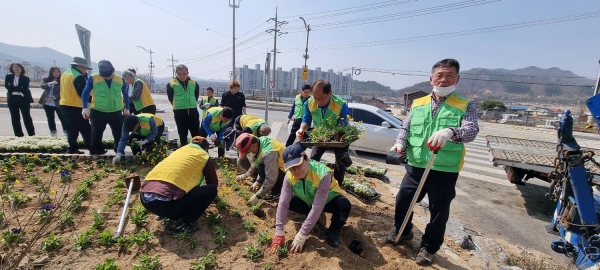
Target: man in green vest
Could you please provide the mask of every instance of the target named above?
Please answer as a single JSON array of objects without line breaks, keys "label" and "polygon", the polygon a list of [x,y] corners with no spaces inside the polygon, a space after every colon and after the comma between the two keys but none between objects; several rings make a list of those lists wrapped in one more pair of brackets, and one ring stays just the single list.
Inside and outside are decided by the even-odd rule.
[{"label": "man in green vest", "polygon": [[[202,137],[198,136],[192,138],[192,143],[182,147],[171,154],[154,167],[146,176],[140,192],[140,200],[143,206],[152,213],[168,219],[163,229],[169,234],[186,233],[192,233],[199,230],[196,220],[204,214],[205,210],[216,197],[218,184],[215,163],[209,158],[207,141]],[[207,185],[202,185],[205,179]]]},{"label": "man in green vest", "polygon": [[217,99],[212,95],[214,95],[214,91],[212,87],[208,87],[206,90],[206,96],[202,98],[200,103],[199,106],[202,110],[202,118],[205,115],[207,110],[213,107],[217,107],[218,105],[218,99]]},{"label": "man in green vest", "polygon": [[84,154],[84,152],[79,150],[77,140],[80,133],[87,149],[90,149],[91,137],[91,127],[88,119],[84,119],[80,115],[82,108],[82,100],[81,96],[87,83],[88,76],[87,71],[93,69],[87,65],[87,60],[80,57],[74,57],[71,67],[62,74],[60,80],[60,97],[60,108],[61,112],[66,119],[67,124],[69,131],[67,135],[67,140],[69,145],[68,154]]},{"label": "man in green vest", "polygon": [[[148,113],[152,114],[156,114],[156,107],[153,99],[151,95],[150,90],[144,81],[140,79],[135,77],[136,75],[128,69],[123,71],[121,76],[122,76],[127,85],[127,88],[131,90],[129,96],[130,101],[130,112],[133,114]],[[131,107],[132,103],[134,107]]]},{"label": "man in green vest", "polygon": [[252,185],[251,190],[256,192],[249,201],[249,204],[255,204],[262,200],[270,201],[278,199],[280,194],[285,174],[285,169],[283,159],[283,153],[285,146],[271,137],[265,136],[259,138],[247,133],[242,133],[236,140],[236,146],[239,154],[237,162],[238,166],[246,171],[245,173],[237,176],[235,180],[243,180],[250,176],[256,175],[254,171],[258,169],[258,176]]},{"label": "man in green vest", "polygon": [[125,154],[124,151],[127,145],[131,145],[134,141],[136,146],[130,146],[134,155],[141,151],[142,149],[147,152],[152,151],[155,146],[159,144],[164,128],[164,123],[161,118],[153,114],[142,113],[137,115],[130,114],[125,117],[124,120],[121,137],[117,148],[116,155],[113,159],[113,164],[117,164],[121,159],[121,157]]},{"label": "man in green vest", "polygon": [[233,112],[231,108],[227,107],[215,107],[209,109],[204,117],[200,131],[201,136],[205,137],[216,146],[218,147],[218,157],[224,156],[225,152],[225,148],[221,146],[226,128],[230,125],[233,116]]},{"label": "man in green vest", "polygon": [[[348,120],[349,110],[345,100],[333,94],[330,83],[325,80],[317,80],[312,83],[311,87],[313,95],[305,104],[305,111],[300,129],[295,133],[299,140],[304,140],[304,131],[308,129],[312,122],[316,128],[323,127],[328,128],[332,128],[336,125],[348,125]],[[349,146],[336,148],[318,147],[313,147],[311,153],[311,159],[319,161],[327,149],[334,151],[336,163],[335,162],[334,177],[340,185],[344,178],[346,167],[351,165],[351,161],[348,152]]]},{"label": "man in green vest", "polygon": [[275,236],[271,245],[271,253],[275,253],[277,248],[285,244],[285,235],[284,228],[286,221],[288,210],[307,216],[295,237],[290,247],[290,252],[294,253],[302,251],[306,239],[323,212],[332,213],[330,225],[326,232],[328,246],[335,247],[340,245],[339,233],[348,218],[352,206],[349,200],[341,194],[341,190],[328,167],[320,162],[313,160],[309,160],[300,144],[294,144],[287,147],[283,153],[284,157],[286,173],[276,214],[276,227]]},{"label": "man in green vest", "polygon": [[[404,178],[396,198],[395,217],[395,233],[387,237],[386,242],[393,243],[398,233],[401,233],[400,241],[413,239],[412,212],[408,213],[409,207],[414,196],[418,196],[419,202],[427,193],[429,201],[430,222],[426,227],[420,245],[420,251],[415,260],[418,265],[431,265],[433,257],[443,243],[446,225],[450,212],[450,204],[456,194],[455,187],[459,174],[464,162],[465,150],[464,143],[473,141],[479,132],[476,107],[473,102],[454,93],[455,87],[459,80],[460,65],[455,59],[444,59],[433,65],[430,81],[433,89],[430,95],[414,100],[410,112],[405,121],[391,150],[395,150],[400,153],[406,149],[408,161]],[[415,194],[433,150],[439,150],[420,194]],[[409,214],[409,220],[403,232],[399,232],[404,219]]]},{"label": "man in green vest", "polygon": [[176,66],[176,78],[170,81],[167,85],[167,95],[170,102],[173,106],[173,113],[180,141],[180,145],[183,146],[188,143],[188,130],[193,138],[195,136],[200,136],[200,118],[197,107],[197,102],[199,95],[199,87],[197,83],[189,78],[188,68],[185,65],[181,64]]},{"label": "man in green vest", "polygon": [[[104,148],[102,142],[102,137],[107,124],[110,126],[115,144],[114,149],[116,153],[116,142],[120,141],[123,114],[128,116],[129,112],[129,101],[127,93],[127,86],[123,79],[114,73],[115,69],[109,60],[102,60],[98,63],[99,73],[92,74],[91,78],[87,81],[87,85],[82,94],[82,114],[84,119],[90,119],[91,127],[91,137],[90,154],[95,156],[104,154],[107,152]],[[88,108],[88,99],[91,94],[92,98],[91,103],[91,108]]]},{"label": "man in green vest", "polygon": [[294,143],[296,137],[296,133],[299,129],[301,125],[304,114],[305,103],[311,96],[311,89],[310,85],[306,84],[302,88],[301,94],[300,94],[295,97],[293,105],[289,113],[287,122],[288,124],[292,123],[289,133],[288,139],[286,143],[286,147]]}]

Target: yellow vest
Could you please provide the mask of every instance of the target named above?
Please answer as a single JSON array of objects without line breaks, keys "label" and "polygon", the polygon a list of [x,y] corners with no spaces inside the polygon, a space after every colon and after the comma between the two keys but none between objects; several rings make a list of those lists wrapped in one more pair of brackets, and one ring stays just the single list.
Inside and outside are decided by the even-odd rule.
[{"label": "yellow vest", "polygon": [[258,136],[258,129],[261,125],[265,124],[269,124],[263,119],[259,117],[252,115],[241,115],[239,123],[241,128],[243,129],[248,128],[252,129],[252,134],[256,136]]},{"label": "yellow vest", "polygon": [[143,86],[141,95],[138,100],[133,101],[136,110],[140,110],[151,105],[155,104],[151,95],[150,91],[148,87],[142,79],[136,78],[134,83],[134,87],[136,82],[140,82]]},{"label": "yellow vest", "polygon": [[74,80],[78,77],[83,75],[75,68],[70,68],[64,72],[61,76],[60,81],[60,105],[82,108],[82,99],[78,94],[74,86]]},{"label": "yellow vest", "polygon": [[166,182],[174,185],[187,193],[196,186],[200,184],[201,179],[203,179],[203,170],[209,158],[209,154],[199,146],[195,144],[188,144],[174,152],[154,167],[147,175],[145,179],[148,180],[154,180]]}]

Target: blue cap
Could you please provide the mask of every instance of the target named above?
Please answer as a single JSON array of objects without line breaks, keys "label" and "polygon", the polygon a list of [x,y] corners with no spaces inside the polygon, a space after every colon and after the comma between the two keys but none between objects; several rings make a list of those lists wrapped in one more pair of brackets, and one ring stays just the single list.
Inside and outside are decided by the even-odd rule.
[{"label": "blue cap", "polygon": [[296,166],[302,163],[303,159],[304,151],[305,149],[301,144],[297,143],[298,144],[293,144],[289,146],[284,150],[283,155],[283,159],[285,163],[285,169],[287,170],[291,167]]},{"label": "blue cap", "polygon": [[111,62],[107,60],[101,60],[98,64],[99,74],[100,76],[105,77],[110,77],[113,73],[115,69],[114,68]]}]

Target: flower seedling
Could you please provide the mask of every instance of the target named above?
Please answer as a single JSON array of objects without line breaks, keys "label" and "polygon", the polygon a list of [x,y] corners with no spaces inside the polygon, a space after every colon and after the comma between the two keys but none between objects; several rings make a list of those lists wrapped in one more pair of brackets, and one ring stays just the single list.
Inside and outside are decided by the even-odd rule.
[{"label": "flower seedling", "polygon": [[215,253],[214,254],[214,250],[210,250],[206,255],[199,258],[197,262],[192,262],[191,265],[190,269],[194,270],[198,270],[211,269],[215,268],[218,266]]},{"label": "flower seedling", "polygon": [[49,236],[45,238],[42,245],[41,252],[50,252],[55,250],[61,247],[62,245],[60,241],[61,241],[61,236],[58,236],[54,234],[50,234]]},{"label": "flower seedling", "polygon": [[48,204],[40,207],[37,213],[39,222],[40,223],[46,219],[49,214],[50,211],[56,207],[52,206],[54,205]]},{"label": "flower seedling", "polygon": [[118,270],[119,268],[115,263],[115,259],[106,259],[104,263],[97,265],[95,269],[98,270]]},{"label": "flower seedling", "polygon": [[9,246],[16,242],[21,238],[25,236],[25,233],[21,227],[17,227],[19,228],[13,228],[9,231],[6,231],[2,233],[2,238],[6,246]]},{"label": "flower seedling", "polygon": [[40,176],[34,173],[32,174],[31,174],[27,176],[26,177],[27,181],[32,184],[36,184],[40,182]]},{"label": "flower seedling", "polygon": [[259,247],[258,243],[254,243],[254,244],[247,246],[244,248],[245,254],[244,252],[244,257],[246,257],[253,261],[255,261],[261,257],[262,257],[263,254],[261,249]]},{"label": "flower seedling", "polygon": [[220,209],[226,209],[229,205],[228,200],[226,198],[219,196],[218,195],[218,199],[216,203],[216,207]]},{"label": "flower seedling", "polygon": [[269,270],[273,269],[274,265],[274,263],[270,262],[269,263],[265,263],[262,265],[263,269],[264,270]]},{"label": "flower seedling", "polygon": [[216,213],[210,212],[209,210],[207,221],[208,225],[213,225],[220,224],[222,222],[222,218]]},{"label": "flower seedling", "polygon": [[256,223],[254,221],[248,220],[244,220],[243,225],[244,229],[249,232],[254,232],[256,228]]},{"label": "flower seedling", "polygon": [[271,242],[272,238],[271,234],[267,232],[259,232],[258,235],[258,243],[262,245],[267,244]]},{"label": "flower seedling", "polygon": [[129,244],[128,245],[129,248],[136,244],[141,247],[142,246],[150,241],[150,239],[154,238],[153,234],[147,230],[142,230],[137,233],[138,234],[132,235],[130,235],[128,239]]},{"label": "flower seedling", "polygon": [[276,254],[281,257],[285,257],[288,253],[288,249],[287,245],[283,245],[279,247],[276,250]]},{"label": "flower seedling", "polygon": [[71,180],[71,172],[68,170],[62,170],[61,173],[61,183],[63,183],[70,182]]},{"label": "flower seedling", "polygon": [[146,219],[147,219],[149,215],[149,211],[146,209],[138,202],[134,208],[132,213],[130,217],[130,221],[137,226],[142,226],[146,223]]},{"label": "flower seedling", "polygon": [[159,258],[158,256],[152,257],[146,254],[144,254],[140,256],[140,264],[134,264],[133,267],[134,270],[153,270],[159,268],[160,264]]},{"label": "flower seedling", "polygon": [[94,208],[92,229],[97,230],[104,226],[105,223],[103,219],[102,212],[101,210],[95,210]]},{"label": "flower seedling", "polygon": [[86,231],[79,234],[73,234],[74,245],[73,249],[76,250],[84,250],[88,248],[91,244],[92,243],[90,235],[93,234],[93,231],[89,230]]},{"label": "flower seedling", "polygon": [[241,214],[239,210],[237,209],[235,210],[231,213],[232,216],[237,218],[241,218]]},{"label": "flower seedling", "polygon": [[98,243],[105,246],[109,246],[115,243],[112,232],[108,228],[103,231],[103,232],[99,234],[98,239]]},{"label": "flower seedling", "polygon": [[197,246],[197,242],[193,239],[191,238],[187,232],[188,231],[184,231],[184,232],[171,235],[173,236],[171,237],[181,240],[188,240],[192,249],[196,247]]}]

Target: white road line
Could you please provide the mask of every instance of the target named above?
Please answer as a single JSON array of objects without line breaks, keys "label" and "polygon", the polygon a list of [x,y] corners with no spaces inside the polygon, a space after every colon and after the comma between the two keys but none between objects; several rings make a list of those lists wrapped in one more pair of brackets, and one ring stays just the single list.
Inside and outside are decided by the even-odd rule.
[{"label": "white road line", "polygon": [[505,171],[499,167],[492,167],[494,166],[490,163],[486,162],[481,162],[480,160],[468,158],[465,158],[465,165],[467,165],[467,164],[472,167],[481,170],[496,173],[501,175],[505,175]]},{"label": "white road line", "polygon": [[[495,184],[497,184],[505,186],[514,186],[514,184],[510,183],[506,178],[504,179],[473,173],[462,170],[459,174],[459,176],[462,176],[471,178]],[[464,167],[468,167],[466,163]]]},{"label": "white road line", "polygon": [[479,158],[483,160],[489,160],[489,155],[488,153],[484,154],[476,153],[473,151],[471,151],[467,150],[466,157],[475,157]]},{"label": "white road line", "polygon": [[280,132],[282,124],[282,122],[273,122],[271,125],[271,132],[269,136],[270,137],[276,139],[277,139],[278,133]]}]

